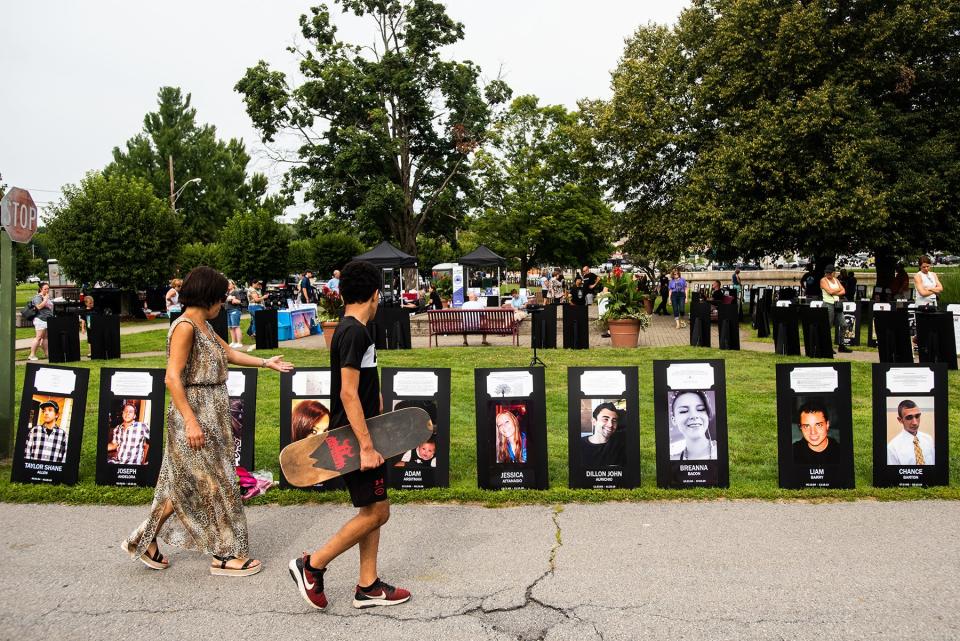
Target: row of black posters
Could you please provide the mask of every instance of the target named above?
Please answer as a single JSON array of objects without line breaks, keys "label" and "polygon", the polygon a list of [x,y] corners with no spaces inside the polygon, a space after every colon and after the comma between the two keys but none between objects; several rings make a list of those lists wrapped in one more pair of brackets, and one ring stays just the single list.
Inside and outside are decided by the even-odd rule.
[{"label": "row of black posters", "polygon": [[[850,363],[776,365],[778,432],[779,485],[785,488],[853,488],[854,482]],[[727,405],[724,360],[654,361],[655,437],[657,485],[666,488],[729,487]],[[875,364],[873,368],[873,466],[875,486],[927,486],[948,484],[947,364]],[[639,384],[637,368],[568,368],[568,462],[570,487],[590,489],[626,489],[640,486]],[[546,489],[549,485],[544,369],[475,369],[477,486],[489,489]],[[107,486],[153,486],[159,472],[163,453],[164,369],[101,369],[95,482]],[[29,364],[26,370],[12,476],[15,482],[71,484],[77,482],[89,373],[88,369]],[[389,483],[396,489],[448,487],[450,463],[450,369],[382,368],[384,411],[415,405],[429,412],[436,432],[429,440],[390,461]],[[329,426],[330,376],[329,368],[303,368],[281,376],[280,446]],[[231,368],[227,382],[236,464],[253,469],[257,370]],[[316,489],[340,488],[336,482]]]}]

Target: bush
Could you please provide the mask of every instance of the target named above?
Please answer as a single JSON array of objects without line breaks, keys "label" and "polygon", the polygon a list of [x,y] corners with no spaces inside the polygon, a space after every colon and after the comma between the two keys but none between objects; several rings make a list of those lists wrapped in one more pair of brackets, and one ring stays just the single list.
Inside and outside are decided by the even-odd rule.
[{"label": "bush", "polygon": [[288,232],[285,226],[276,220],[270,212],[261,209],[256,211],[237,213],[229,219],[220,233],[219,245],[225,273],[238,283],[249,283],[258,278],[266,280],[285,277],[287,273],[289,242]]},{"label": "bush", "polygon": [[354,237],[346,234],[336,233],[332,234],[323,234],[312,239],[312,263],[311,267],[315,269],[316,275],[321,278],[328,278],[332,276],[334,270],[340,269],[355,256],[364,253],[365,249],[364,245]]},{"label": "bush", "polygon": [[215,243],[207,243],[198,242],[187,244],[181,247],[179,266],[179,273],[181,277],[197,266],[203,265],[222,270],[223,266],[219,246]]}]

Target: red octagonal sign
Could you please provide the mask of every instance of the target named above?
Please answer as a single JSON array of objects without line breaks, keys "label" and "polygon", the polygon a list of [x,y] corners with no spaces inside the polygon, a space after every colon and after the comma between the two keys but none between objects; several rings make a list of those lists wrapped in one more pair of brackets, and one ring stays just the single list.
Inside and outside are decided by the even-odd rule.
[{"label": "red octagonal sign", "polygon": [[15,187],[9,190],[0,202],[0,224],[14,242],[25,243],[30,241],[38,227],[38,212],[34,201],[28,191]]}]

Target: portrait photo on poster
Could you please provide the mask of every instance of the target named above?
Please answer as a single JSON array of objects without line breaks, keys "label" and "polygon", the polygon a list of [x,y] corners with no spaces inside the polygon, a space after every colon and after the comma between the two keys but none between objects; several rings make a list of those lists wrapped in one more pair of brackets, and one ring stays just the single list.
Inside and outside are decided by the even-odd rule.
[{"label": "portrait photo on poster", "polygon": [[623,398],[586,398],[580,400],[580,443],[581,465],[586,468],[621,467],[626,464],[626,445],[625,430],[627,401]]},{"label": "portrait photo on poster", "polygon": [[667,392],[667,409],[668,413],[670,460],[714,460],[718,459],[716,415],[716,394],[713,389],[705,390],[671,390]]},{"label": "portrait photo on poster", "polygon": [[493,422],[489,427],[490,441],[493,445],[493,462],[500,465],[523,465],[528,463],[528,438],[531,419],[530,413],[531,403],[525,400],[489,400],[488,405],[488,416],[493,417]]},{"label": "portrait photo on poster", "polygon": [[416,447],[404,453],[393,463],[396,468],[437,468],[437,447],[438,409],[436,401],[424,399],[402,399],[393,401],[392,411],[413,407],[425,410],[430,416],[430,427],[434,430],[434,434]]},{"label": "portrait photo on poster", "polygon": [[127,398],[114,396],[110,398],[107,419],[106,443],[107,463],[112,465],[135,466],[143,466],[148,464],[151,441],[151,419],[152,403],[151,399]]},{"label": "portrait photo on poster", "polygon": [[287,436],[285,445],[294,442],[315,434],[319,434],[327,430],[330,426],[329,398],[293,398],[291,404],[291,411],[290,432]]},{"label": "portrait photo on poster", "polygon": [[937,464],[935,451],[936,431],[935,397],[931,395],[916,394],[907,396],[900,395],[886,397],[886,464],[893,466],[932,466]]},{"label": "portrait photo on poster", "polygon": [[835,422],[835,407],[831,395],[821,394],[804,395],[800,394],[795,397],[794,410],[791,417],[792,431],[791,435],[793,462],[798,465],[813,466],[839,464],[843,462],[843,454],[841,448],[843,426]]},{"label": "portrait photo on poster", "polygon": [[27,423],[27,433],[24,451],[24,460],[48,463],[66,463],[73,406],[73,397],[44,394],[32,394]]}]

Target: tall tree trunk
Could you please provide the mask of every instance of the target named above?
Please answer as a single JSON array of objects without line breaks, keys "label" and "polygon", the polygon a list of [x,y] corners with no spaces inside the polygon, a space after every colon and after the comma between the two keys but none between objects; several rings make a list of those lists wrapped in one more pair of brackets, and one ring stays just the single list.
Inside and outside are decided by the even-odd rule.
[{"label": "tall tree trunk", "polygon": [[886,288],[890,287],[895,275],[895,271],[898,260],[887,248],[881,248],[874,251],[875,260],[876,282],[876,287]]},{"label": "tall tree trunk", "polygon": [[[520,257],[520,281],[519,288],[527,288],[528,286],[527,282],[528,280],[529,260],[527,255],[525,254]],[[527,296],[530,296],[529,291]]]}]

